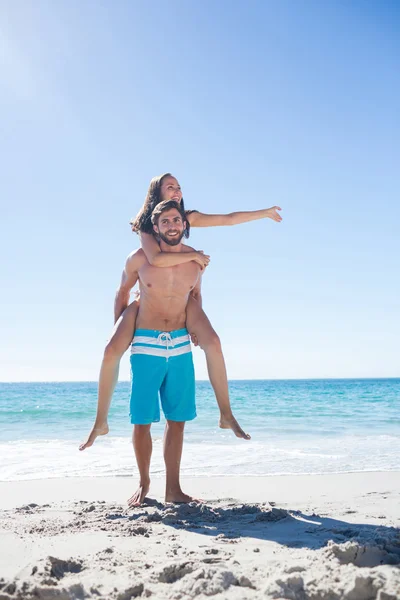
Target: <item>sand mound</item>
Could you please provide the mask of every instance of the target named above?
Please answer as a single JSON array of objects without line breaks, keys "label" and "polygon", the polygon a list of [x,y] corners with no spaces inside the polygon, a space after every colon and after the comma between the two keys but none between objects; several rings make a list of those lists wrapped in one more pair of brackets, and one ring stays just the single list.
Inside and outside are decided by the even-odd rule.
[{"label": "sand mound", "polygon": [[320,564],[317,566],[313,566],[304,573],[300,574],[287,574],[269,582],[263,591],[266,598],[294,600],[399,600],[400,588],[400,573],[395,574],[392,570],[387,571],[384,567],[378,570],[356,568],[350,564],[344,567]]},{"label": "sand mound", "polygon": [[375,567],[381,565],[396,565],[400,564],[400,547],[391,546],[392,552],[388,551],[388,548],[383,545],[378,545],[371,543],[362,545],[357,542],[350,541],[343,544],[329,543],[326,553],[338,559],[341,564],[352,564],[359,567]]},{"label": "sand mound", "polygon": [[169,596],[170,599],[179,600],[189,598],[194,598],[200,595],[211,596],[218,594],[226,590],[233,585],[238,585],[238,580],[232,572],[228,570],[221,570],[213,568],[201,568],[192,573],[190,577],[186,577],[176,586]]}]

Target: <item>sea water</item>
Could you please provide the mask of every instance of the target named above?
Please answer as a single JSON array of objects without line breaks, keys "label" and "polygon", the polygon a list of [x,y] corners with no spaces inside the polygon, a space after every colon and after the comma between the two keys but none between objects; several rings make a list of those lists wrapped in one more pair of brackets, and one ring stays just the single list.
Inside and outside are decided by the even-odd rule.
[{"label": "sea water", "polygon": [[[186,424],[182,468],[184,476],[211,476],[309,474],[400,470],[400,379],[348,379],[334,380],[230,381],[231,401],[237,420],[252,437],[251,441],[237,440],[232,431],[218,429],[218,408],[209,382],[196,382],[196,393],[198,418]],[[129,382],[119,383],[114,394],[109,417],[110,434],[97,439],[94,445],[83,452],[78,451],[79,444],[86,439],[94,421],[97,399],[97,384],[89,382],[70,383],[0,383],[0,480],[4,481],[72,476],[138,476],[131,441],[132,427],[129,420]],[[165,423],[163,419],[152,427],[153,438],[152,477],[163,476],[162,440]]]}]

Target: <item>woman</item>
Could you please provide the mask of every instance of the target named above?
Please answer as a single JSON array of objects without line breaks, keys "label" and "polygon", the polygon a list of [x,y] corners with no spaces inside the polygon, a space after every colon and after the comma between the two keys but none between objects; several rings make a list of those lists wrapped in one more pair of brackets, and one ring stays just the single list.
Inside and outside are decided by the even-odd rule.
[{"label": "woman", "polygon": [[[129,297],[133,284],[129,279],[128,256],[127,263],[115,301],[115,327],[111,338],[106,347],[100,373],[98,396],[98,408],[95,424],[86,443],[80,446],[81,450],[92,445],[97,436],[108,433],[107,417],[112,395],[118,376],[120,359],[132,342],[139,303],[137,299],[129,305]],[[244,432],[234,417],[230,405],[226,368],[219,338],[201,307],[201,298],[191,296],[187,306],[187,326],[194,344],[200,346],[205,352],[209,377],[215,393],[220,412],[219,427],[232,429],[236,436],[245,439],[250,439],[249,435]],[[150,264],[162,268],[169,267],[193,260],[199,263],[203,270],[209,263],[209,257],[200,250],[186,253],[162,252],[153,234],[151,215],[155,206],[164,200],[176,200],[185,208],[181,189],[177,179],[168,172],[152,179],[144,204],[137,216],[131,223],[132,230],[140,235],[141,245]],[[278,212],[281,207],[275,206],[271,208],[254,211],[236,212],[223,215],[210,215],[195,211],[186,211],[190,227],[204,227],[233,225],[264,218],[270,218],[277,222],[283,220]]]}]

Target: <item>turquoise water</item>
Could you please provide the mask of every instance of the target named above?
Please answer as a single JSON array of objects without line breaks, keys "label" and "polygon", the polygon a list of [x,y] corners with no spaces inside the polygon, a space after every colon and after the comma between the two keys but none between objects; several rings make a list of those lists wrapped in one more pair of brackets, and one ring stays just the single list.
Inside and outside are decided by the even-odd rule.
[{"label": "turquoise water", "polygon": [[[251,443],[236,439],[232,433],[218,428],[218,410],[209,382],[197,382],[198,419],[187,424],[182,469],[187,476],[215,476],[345,472],[379,470],[400,470],[400,379],[248,381],[230,382],[231,400],[237,420],[252,437]],[[136,469],[130,439],[132,429],[128,417],[129,383],[119,383],[115,392],[109,418],[110,435],[98,440],[92,448],[80,454],[76,448],[89,432],[95,415],[97,383],[20,383],[0,384],[0,449],[1,453],[0,480],[84,475],[97,476],[113,475],[122,476],[136,474]],[[152,465],[153,477],[163,474],[162,448],[163,422],[153,425],[154,448]]]}]

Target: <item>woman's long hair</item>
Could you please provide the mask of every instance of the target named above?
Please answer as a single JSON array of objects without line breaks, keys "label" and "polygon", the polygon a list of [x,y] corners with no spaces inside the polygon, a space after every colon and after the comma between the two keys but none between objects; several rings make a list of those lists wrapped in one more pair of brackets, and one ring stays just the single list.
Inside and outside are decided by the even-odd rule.
[{"label": "woman's long hair", "polygon": [[[153,232],[153,226],[151,221],[151,217],[153,210],[161,201],[161,186],[165,177],[172,176],[170,173],[166,173],[155,177],[151,180],[147,194],[143,205],[136,217],[130,221],[132,231],[138,233],[142,232],[152,234]],[[184,201],[182,199],[180,204],[183,211],[185,211]]]}]

